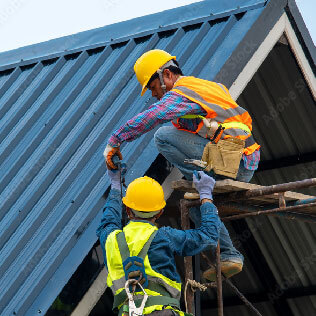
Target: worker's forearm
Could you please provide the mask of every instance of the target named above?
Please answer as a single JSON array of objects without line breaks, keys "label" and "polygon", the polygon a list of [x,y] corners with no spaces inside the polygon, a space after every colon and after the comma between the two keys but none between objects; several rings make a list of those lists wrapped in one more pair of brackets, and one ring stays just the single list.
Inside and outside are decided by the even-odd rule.
[{"label": "worker's forearm", "polygon": [[114,147],[119,147],[124,141],[129,142],[134,140],[153,129],[153,128],[159,124],[159,120],[155,120],[155,117],[151,117],[150,122],[140,118],[145,114],[141,113],[136,116],[123,125],[116,131],[112,134],[108,141],[108,144]]},{"label": "worker's forearm", "polygon": [[194,209],[194,211],[201,211],[201,225],[195,229],[184,230],[180,230],[169,228],[164,229],[168,232],[169,239],[172,241],[173,248],[176,253],[181,256],[192,256],[197,254],[205,250],[210,246],[216,246],[218,239],[221,223],[217,213],[217,209],[214,204],[209,202],[205,202],[199,209]]},{"label": "worker's forearm", "polygon": [[201,225],[199,229],[203,231],[206,235],[207,234],[209,238],[209,242],[212,244],[217,244],[221,223],[220,219],[218,215],[218,211],[216,207],[211,201],[212,200],[205,199],[204,203],[202,204],[200,208],[201,212]]},{"label": "worker's forearm", "polygon": [[146,110],[140,113],[130,120],[116,131],[112,135],[108,141],[108,144],[114,147],[118,146],[125,141],[131,141],[148,132],[158,125],[163,124],[187,114],[196,114],[203,115],[207,113],[201,107],[201,106],[191,101],[185,97],[173,91],[169,91],[162,99],[155,103]]},{"label": "worker's forearm", "polygon": [[120,191],[118,190],[112,189],[109,194],[106,203],[101,221],[97,230],[97,236],[105,240],[108,235],[114,230],[121,229],[122,207]]}]

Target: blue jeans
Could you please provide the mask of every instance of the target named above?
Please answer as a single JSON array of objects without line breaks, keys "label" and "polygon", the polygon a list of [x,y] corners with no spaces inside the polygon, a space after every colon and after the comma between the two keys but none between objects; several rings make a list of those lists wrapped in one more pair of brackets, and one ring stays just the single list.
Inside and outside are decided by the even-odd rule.
[{"label": "blue jeans", "polygon": [[[183,163],[185,159],[201,159],[205,145],[210,141],[208,140],[199,136],[199,135],[179,130],[172,126],[165,126],[159,128],[155,134],[155,143],[159,151],[166,159],[180,170],[187,180],[192,181],[193,173],[194,170],[200,170],[199,168],[193,165]],[[243,256],[233,245],[228,232],[223,223],[221,223],[221,227],[219,239],[221,251],[221,261],[226,261],[243,262]],[[241,161],[236,180],[244,182],[249,182],[254,174],[254,171],[246,169]],[[197,208],[190,208],[190,215],[196,226],[199,226],[200,220],[200,213]],[[211,172],[208,174],[218,179],[223,179],[223,177],[218,176]]]},{"label": "blue jeans", "polygon": [[[209,140],[199,136],[199,135],[179,130],[172,126],[163,126],[157,130],[154,136],[156,145],[159,151],[166,159],[180,170],[187,180],[192,181],[193,173],[194,170],[202,170],[198,167],[190,164],[183,163],[185,159],[195,159],[200,160],[202,156],[205,147]],[[253,170],[249,170],[245,168],[242,160],[240,164],[236,180],[244,182],[249,182],[253,176],[254,172]],[[212,176],[217,180],[226,178],[222,176],[215,175],[212,171],[208,174]]]}]

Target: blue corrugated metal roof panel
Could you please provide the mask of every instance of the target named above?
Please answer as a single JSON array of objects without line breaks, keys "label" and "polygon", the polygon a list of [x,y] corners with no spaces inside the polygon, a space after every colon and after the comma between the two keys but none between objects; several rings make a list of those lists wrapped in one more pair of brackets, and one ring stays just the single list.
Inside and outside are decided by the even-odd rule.
[{"label": "blue corrugated metal roof panel", "polygon": [[[207,79],[213,79],[241,42],[244,37],[261,15],[266,1],[254,0],[238,0],[232,5],[230,0],[220,1],[211,0],[149,16],[33,46],[0,55],[0,137],[1,141],[0,156],[1,165],[0,176],[0,287],[0,315],[32,315],[45,312],[92,246],[96,239],[95,230],[105,201],[103,195],[108,186],[102,154],[109,134],[133,116],[148,106],[153,100],[146,94],[147,100],[140,97],[140,88],[132,70],[134,62],[144,52],[153,48],[165,49],[176,56],[185,72]],[[129,165],[128,181],[145,173],[157,155],[151,132],[133,142],[122,145],[123,154]]]},{"label": "blue corrugated metal roof panel", "polygon": [[96,47],[114,42],[115,41],[120,42],[124,39],[137,36],[142,36],[169,29],[174,29],[179,26],[192,25],[192,22],[198,23],[198,21],[204,20],[216,19],[240,12],[245,12],[251,9],[261,7],[266,2],[263,0],[223,0],[219,1],[211,0],[206,0],[189,5],[158,13],[107,26],[61,38],[22,48],[0,54],[0,70],[3,65],[6,69],[8,64],[19,63],[27,60],[45,56],[50,56],[54,54],[64,54],[65,51],[76,50],[82,50],[82,47]]}]

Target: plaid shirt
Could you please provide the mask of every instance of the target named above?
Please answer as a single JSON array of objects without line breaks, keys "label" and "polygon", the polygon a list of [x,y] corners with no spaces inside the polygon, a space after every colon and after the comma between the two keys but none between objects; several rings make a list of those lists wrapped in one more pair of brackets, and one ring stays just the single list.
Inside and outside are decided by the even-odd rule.
[{"label": "plaid shirt", "polygon": [[[107,143],[113,147],[117,147],[125,141],[132,141],[156,127],[157,125],[166,123],[185,115],[192,114],[205,116],[207,113],[200,105],[177,93],[172,91],[169,91],[157,102],[152,105],[146,110],[140,113],[128,121],[111,135]],[[249,156],[243,155],[244,167],[249,170],[257,170],[260,158],[260,151],[258,150]],[[200,121],[199,119],[180,119],[178,123],[188,130],[195,131]]]}]

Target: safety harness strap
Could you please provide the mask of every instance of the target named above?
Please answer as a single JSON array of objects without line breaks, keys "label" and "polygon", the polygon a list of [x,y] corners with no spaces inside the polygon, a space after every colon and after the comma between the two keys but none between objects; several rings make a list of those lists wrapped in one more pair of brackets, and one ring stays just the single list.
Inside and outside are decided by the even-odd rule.
[{"label": "safety harness strap", "polygon": [[151,235],[137,256],[143,259],[144,260],[147,254],[152,241],[153,240],[155,236],[158,231],[159,230],[155,230]]},{"label": "safety harness strap", "polygon": [[[170,302],[173,302],[173,305],[171,303],[167,304],[157,304],[160,305],[170,305],[175,306],[174,305],[175,300],[179,305],[179,301],[177,299],[170,297],[170,295],[166,289],[162,286],[154,282],[149,280],[148,283],[149,283],[147,289],[158,293],[161,295],[157,297],[163,298],[167,298],[171,300]],[[119,306],[127,299],[127,295],[125,291],[123,290],[118,294],[114,296],[114,298],[113,309],[118,307]],[[146,305],[146,306],[150,306],[151,305],[147,305],[148,303]]]},{"label": "safety harness strap", "polygon": [[[125,273],[127,273],[125,270],[124,263],[130,257],[130,253],[126,239],[123,231],[116,235],[118,245],[122,260]],[[154,230],[140,251],[137,257],[144,260],[147,254],[152,241],[154,238],[158,230]],[[162,295],[161,297],[166,297],[170,296],[167,290],[162,286],[151,281],[148,281],[148,285],[147,288],[158,293]],[[118,294],[114,296],[113,309],[118,307],[120,305],[127,299],[127,293],[123,290]],[[127,274],[125,276],[125,280],[127,280]],[[146,274],[145,269],[142,273]],[[137,260],[136,256],[134,260]],[[147,276],[146,281],[147,283]]]},{"label": "safety harness strap", "polygon": [[161,285],[150,280],[148,281],[149,285],[148,283],[148,289],[152,291],[154,291],[160,294],[160,295],[170,297],[170,295],[168,291]]},{"label": "safety harness strap", "polygon": [[[130,257],[130,253],[126,240],[124,232],[123,231],[119,233],[118,233],[116,237],[117,239],[118,245],[122,259],[122,263],[123,262],[129,257]],[[144,260],[146,256],[152,241],[154,238],[158,230],[155,230],[151,235],[144,245],[143,247],[137,256],[143,259]]]},{"label": "safety harness strap", "polygon": [[130,253],[126,240],[124,232],[123,231],[119,233],[116,236],[119,249],[121,255],[122,261],[123,263],[129,256],[130,258]]},{"label": "safety harness strap", "polygon": [[[172,306],[177,308],[180,309],[180,304],[178,300],[170,297],[160,296],[149,296],[149,297],[146,303],[145,307],[148,307],[153,305],[157,305]],[[142,300],[142,298],[140,299],[136,299],[135,302],[136,305],[140,304]]]}]

